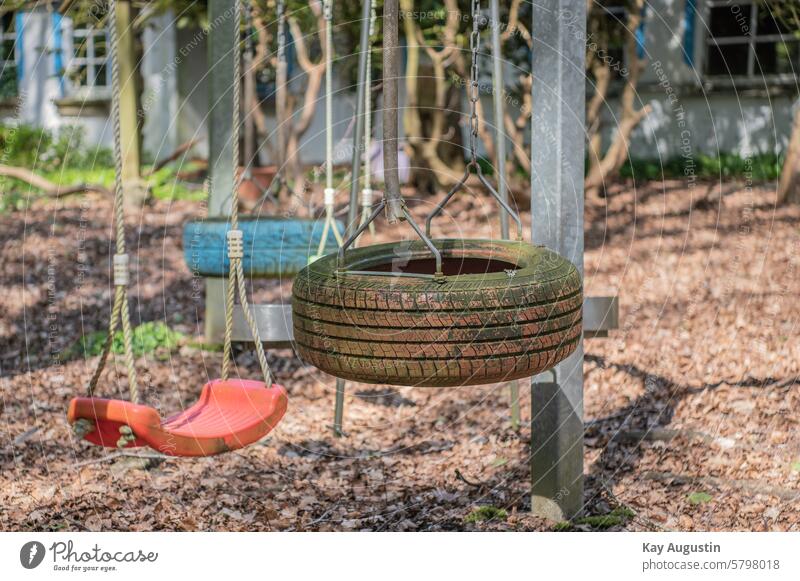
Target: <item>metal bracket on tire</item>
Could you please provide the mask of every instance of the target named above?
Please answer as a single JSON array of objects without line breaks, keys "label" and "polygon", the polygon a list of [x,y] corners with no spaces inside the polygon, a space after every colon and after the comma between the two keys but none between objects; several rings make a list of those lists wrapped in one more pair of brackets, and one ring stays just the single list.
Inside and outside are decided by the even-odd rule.
[{"label": "metal bracket on tire", "polygon": [[356,230],[339,248],[337,260],[337,267],[334,274],[338,276],[350,274],[372,276],[406,277],[433,280],[439,283],[447,282],[443,273],[441,253],[432,241],[415,222],[404,201],[399,199],[399,206],[405,219],[434,256],[436,264],[435,275],[426,274],[391,272],[381,272],[350,270],[345,268],[345,252],[360,236],[387,206],[387,201],[385,197],[374,209],[370,217],[359,226]]}]

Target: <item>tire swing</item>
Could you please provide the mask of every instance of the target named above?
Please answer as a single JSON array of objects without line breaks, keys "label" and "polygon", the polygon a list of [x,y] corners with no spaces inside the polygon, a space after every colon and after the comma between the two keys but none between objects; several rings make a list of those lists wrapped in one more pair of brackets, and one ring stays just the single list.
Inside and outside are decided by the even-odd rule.
[{"label": "tire swing", "polygon": [[[333,218],[332,170],[328,161],[328,183],[325,193],[326,214],[323,228],[317,219],[291,218],[249,215],[240,217],[240,227],[243,237],[243,267],[248,276],[258,278],[287,278],[296,275],[301,269],[318,256],[335,251],[341,243],[340,234],[345,226]],[[227,217],[188,221],[184,227],[183,242],[185,264],[194,275],[211,278],[226,277],[230,266],[226,250],[226,237],[230,227]],[[280,94],[287,87],[286,26],[285,1],[279,0],[277,4],[278,38],[277,61],[277,84],[279,93],[275,104],[280,108],[284,107],[285,96]],[[278,135],[279,169],[267,193],[277,193],[287,184],[283,176],[285,140],[282,126],[279,122]],[[330,11],[326,9],[326,21],[331,32]],[[332,98],[330,86],[328,82],[326,102]],[[327,116],[330,117],[331,105],[326,105]],[[330,68],[330,41],[327,61]],[[329,237],[330,229],[334,232],[335,240]],[[237,110],[236,123],[240,123]],[[330,118],[327,131],[330,135]],[[328,159],[332,156],[329,146]],[[238,46],[238,37],[233,46]],[[238,165],[238,157],[233,164]]]},{"label": "tire swing", "polygon": [[[242,232],[238,227],[237,203],[239,175],[235,172],[232,197],[231,229],[227,236],[230,267],[226,301],[226,329],[221,379],[211,381],[204,386],[197,402],[184,411],[162,420],[156,409],[139,403],[137,376],[132,347],[132,333],[128,307],[127,286],[129,281],[128,258],[125,248],[121,161],[119,98],[119,75],[116,22],[116,0],[109,0],[109,38],[112,60],[112,110],[116,177],[114,207],[116,247],[113,263],[115,292],[108,333],[98,364],[88,385],[87,396],[74,398],[70,403],[67,417],[77,436],[99,446],[125,448],[148,446],[166,455],[179,456],[209,456],[237,449],[258,441],[273,429],[282,418],[287,408],[287,394],[282,386],[274,384],[255,322],[248,307],[243,266]],[[263,375],[264,382],[230,378],[232,318],[236,290],[252,333]],[[94,394],[111,349],[114,335],[121,322],[130,401],[98,398]],[[241,0],[236,0],[234,17],[238,23],[241,18]],[[234,111],[238,113],[239,91],[234,87]],[[238,58],[234,58],[234,74],[237,79],[241,66]],[[234,137],[238,136],[238,125],[234,124]],[[237,149],[238,140],[234,140],[234,153]]]},{"label": "tire swing", "polygon": [[[385,197],[335,255],[326,256],[300,271],[293,285],[293,323],[297,350],[302,359],[327,373],[344,379],[372,383],[441,387],[494,383],[532,376],[556,365],[575,350],[582,333],[582,283],[577,267],[553,251],[523,242],[521,219],[497,193],[482,173],[476,154],[477,126],[479,22],[480,9],[478,0],[472,3],[473,27],[470,42],[472,57],[471,78],[470,159],[461,179],[427,218],[425,232],[415,223],[400,195],[397,168],[397,0],[387,0],[384,6],[384,130],[386,181]],[[464,187],[471,171],[517,224],[517,241],[485,240],[430,239],[430,224],[454,195]],[[391,243],[346,250],[384,209],[390,225],[405,219],[422,241]]]}]

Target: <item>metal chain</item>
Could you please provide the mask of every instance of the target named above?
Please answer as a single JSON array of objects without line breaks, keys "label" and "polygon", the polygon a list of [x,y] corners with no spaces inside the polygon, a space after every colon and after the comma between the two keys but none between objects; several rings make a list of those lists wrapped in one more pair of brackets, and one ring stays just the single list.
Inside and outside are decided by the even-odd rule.
[{"label": "metal chain", "polygon": [[222,380],[228,380],[232,358],[232,337],[234,302],[234,295],[238,291],[239,301],[252,335],[265,383],[268,388],[272,383],[272,374],[268,364],[258,328],[249,307],[242,261],[243,253],[243,236],[239,226],[238,215],[239,193],[242,177],[239,167],[240,146],[239,142],[241,119],[240,103],[241,99],[241,57],[239,48],[240,26],[242,19],[242,0],[234,0],[233,79],[233,124],[231,137],[232,141],[233,178],[230,215],[231,228],[227,236],[230,265],[226,291],[225,334],[223,355]]},{"label": "metal chain", "polygon": [[120,79],[118,49],[118,37],[116,11],[116,0],[110,0],[107,17],[108,29],[108,37],[111,55],[112,83],[112,115],[115,171],[114,209],[115,251],[113,268],[115,292],[107,337],[96,368],[90,381],[87,391],[89,396],[93,395],[113,345],[113,337],[120,322],[122,327],[124,356],[127,370],[130,400],[135,403],[139,400],[137,377],[132,346],[132,332],[129,313],[127,287],[129,280],[128,259],[125,242],[124,205],[124,194],[122,178],[122,158],[120,108]]},{"label": "metal chain", "polygon": [[472,0],[471,6],[472,30],[470,36],[471,66],[470,71],[470,151],[471,159],[470,163],[473,165],[477,164],[477,140],[479,133],[479,120],[477,112],[477,103],[479,99],[479,66],[478,68],[480,37],[480,24],[482,20],[480,13],[480,0]]}]

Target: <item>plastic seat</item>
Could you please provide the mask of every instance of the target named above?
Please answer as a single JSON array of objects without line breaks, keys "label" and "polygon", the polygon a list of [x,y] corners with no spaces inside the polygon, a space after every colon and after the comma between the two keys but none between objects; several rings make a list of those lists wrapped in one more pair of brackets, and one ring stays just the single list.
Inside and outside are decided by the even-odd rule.
[{"label": "plastic seat", "polygon": [[84,418],[94,425],[94,429],[84,436],[87,441],[104,447],[117,447],[121,427],[129,425],[135,437],[124,448],[147,446],[166,455],[179,456],[209,456],[241,448],[261,439],[277,425],[287,409],[288,399],[286,391],[282,386],[275,384],[268,388],[262,382],[238,379],[211,381],[203,387],[199,400],[189,408],[162,421],[159,414],[154,408],[125,401],[90,397],[77,397],[70,402],[68,417],[70,424]]}]

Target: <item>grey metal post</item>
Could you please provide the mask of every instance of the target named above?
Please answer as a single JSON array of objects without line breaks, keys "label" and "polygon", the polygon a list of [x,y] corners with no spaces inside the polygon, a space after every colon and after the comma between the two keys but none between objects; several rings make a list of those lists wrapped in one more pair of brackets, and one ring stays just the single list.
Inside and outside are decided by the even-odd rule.
[{"label": "grey metal post", "polygon": [[[493,97],[494,113],[496,160],[498,180],[498,195],[507,202],[508,198],[506,167],[506,138],[503,125],[504,119],[504,87],[501,37],[500,30],[500,19],[499,0],[491,0],[490,6],[491,12],[491,28],[493,75]],[[520,422],[519,394],[519,382],[515,380],[510,383],[511,424],[513,429],[517,430]],[[509,239],[509,217],[507,212],[500,211],[501,235],[503,239]]]},{"label": "grey metal post", "polygon": [[[370,48],[369,43],[369,38],[371,14],[371,0],[367,0],[362,3],[362,15],[360,35],[360,45],[356,107],[356,119],[353,148],[351,162],[351,187],[348,214],[348,219],[345,238],[350,237],[358,226],[358,202],[359,178],[361,165],[362,141],[364,130],[364,115],[366,94],[369,89],[366,85],[367,69],[367,52]],[[333,429],[335,435],[339,436],[343,434],[342,429],[345,383],[343,379],[337,378]],[[330,74],[329,70],[326,74]]]},{"label": "grey metal post", "polygon": [[[583,254],[585,74],[586,0],[563,0],[558,3],[534,3],[532,21],[533,52],[532,69],[532,155],[531,206],[534,243],[545,245],[571,260],[583,275]],[[532,430],[531,434],[532,512],[558,521],[579,515],[583,502],[583,347],[581,341],[575,353],[549,373],[532,378]]]},{"label": "grey metal post", "polygon": [[[233,85],[233,58],[234,52],[232,44],[234,22],[233,13],[233,0],[209,0],[209,21],[215,24],[208,29],[208,61],[211,68],[209,78],[209,172],[211,177],[207,211],[209,216],[226,216],[230,214],[230,185],[233,180],[234,161],[232,157],[231,126],[233,101],[231,89]],[[224,334],[225,279],[206,279],[206,297],[205,330],[206,341],[210,343],[220,342]]]}]

